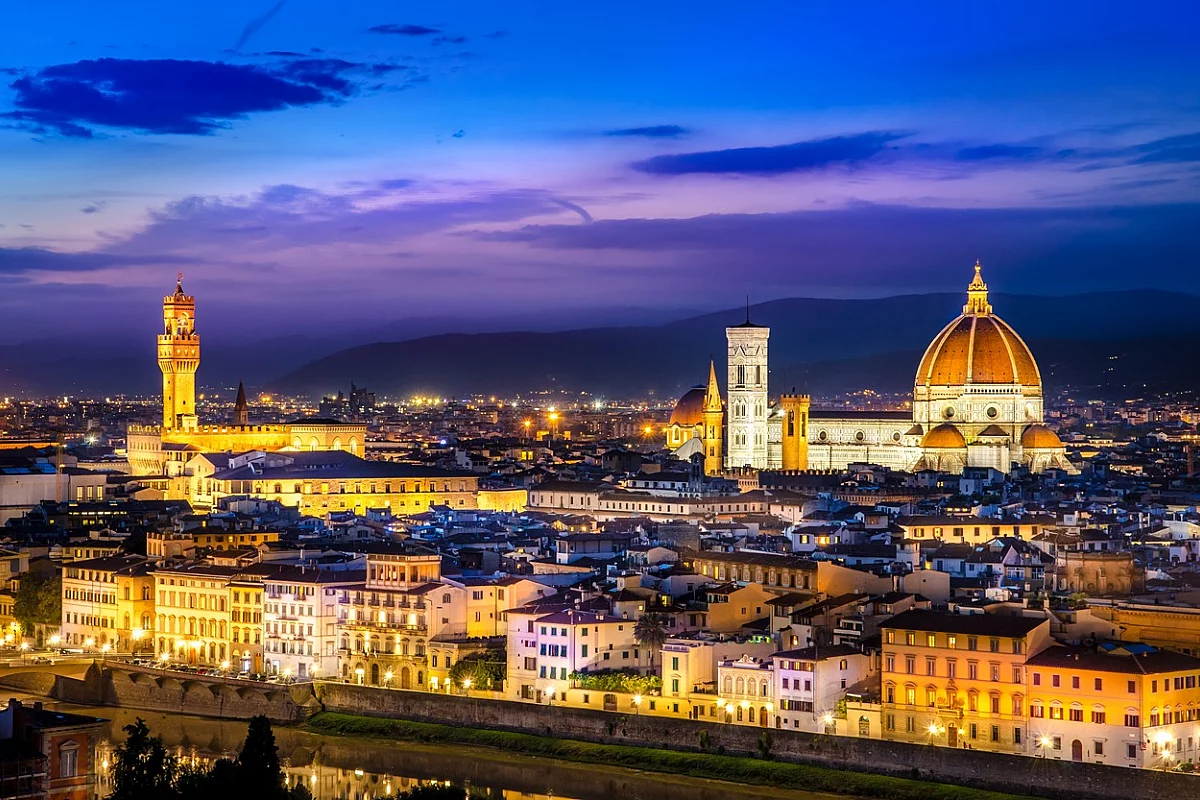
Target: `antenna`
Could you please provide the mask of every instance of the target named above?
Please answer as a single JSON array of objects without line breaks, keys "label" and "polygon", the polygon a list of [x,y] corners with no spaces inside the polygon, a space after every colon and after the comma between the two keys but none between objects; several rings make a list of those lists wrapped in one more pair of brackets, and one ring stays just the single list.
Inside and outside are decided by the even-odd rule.
[{"label": "antenna", "polygon": [[750,298],[748,294],[746,297],[746,323],[749,324],[750,322]]}]

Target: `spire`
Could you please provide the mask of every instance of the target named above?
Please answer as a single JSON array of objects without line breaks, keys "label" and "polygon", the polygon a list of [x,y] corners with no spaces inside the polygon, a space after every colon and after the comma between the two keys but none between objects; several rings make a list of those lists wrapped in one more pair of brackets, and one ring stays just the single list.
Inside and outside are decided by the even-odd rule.
[{"label": "spire", "polygon": [[750,314],[750,299],[748,294],[746,297],[746,325],[751,325]]},{"label": "spire", "polygon": [[704,412],[718,411],[722,410],[723,406],[715,369],[715,362],[710,356],[710,374],[708,380],[704,403]]},{"label": "spire", "polygon": [[176,295],[184,295],[182,284],[183,273],[184,272],[180,271],[177,276],[177,286],[175,292]]},{"label": "spire", "polygon": [[993,311],[988,299],[988,288],[981,275],[981,264],[977,259],[974,277],[968,287],[968,302],[963,308],[963,314],[973,314],[979,316],[987,316]]},{"label": "spire", "polygon": [[239,381],[233,417],[233,424],[243,426],[248,424],[248,410],[246,397],[244,387],[241,381]]}]

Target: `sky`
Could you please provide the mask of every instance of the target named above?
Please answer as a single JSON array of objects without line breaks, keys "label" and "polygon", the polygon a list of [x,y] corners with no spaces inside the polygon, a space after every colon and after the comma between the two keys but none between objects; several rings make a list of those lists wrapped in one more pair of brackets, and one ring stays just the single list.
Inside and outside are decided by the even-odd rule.
[{"label": "sky", "polygon": [[1189,2],[889,3],[768,2],[544,3],[251,0],[75,2],[9,4],[0,31],[0,342],[157,324],[156,304],[182,271],[209,328],[258,334],[291,326],[344,326],[412,317],[519,317],[576,310],[580,326],[602,325],[613,307],[638,308],[653,316],[792,296],[851,297],[963,290],[978,258],[994,291],[1055,294],[1148,287],[1193,292],[1200,247],[1200,49],[1194,45],[1200,7]]}]

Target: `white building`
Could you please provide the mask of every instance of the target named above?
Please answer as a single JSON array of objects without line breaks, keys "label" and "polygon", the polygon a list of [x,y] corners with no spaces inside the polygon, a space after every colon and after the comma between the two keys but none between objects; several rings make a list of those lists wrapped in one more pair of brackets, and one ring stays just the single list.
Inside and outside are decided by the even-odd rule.
[{"label": "white building", "polygon": [[336,675],[338,670],[337,633],[339,590],[365,581],[364,570],[329,571],[299,566],[286,566],[264,577],[263,652],[264,669],[268,672],[303,678]]},{"label": "white building", "polygon": [[833,645],[782,651],[772,656],[777,708],[775,723],[777,727],[810,732],[833,732],[835,724],[834,712],[847,689],[867,678],[872,671],[870,657],[848,645]]},{"label": "white building", "polygon": [[514,699],[542,702],[552,696],[560,696],[569,688],[571,673],[642,667],[642,656],[634,636],[635,621],[604,612],[568,608],[545,613],[545,606],[532,605],[507,611],[508,625],[507,643],[509,671],[507,685],[509,695]]},{"label": "white building", "polygon": [[768,468],[768,342],[770,331],[768,327],[755,325],[748,320],[743,324],[727,328],[727,362],[726,455],[725,464],[727,468],[751,467],[762,470]]},{"label": "white building", "polygon": [[720,660],[717,667],[718,719],[728,722],[769,727],[776,709],[774,691],[773,664],[770,657],[760,658],[747,654],[735,659]]}]

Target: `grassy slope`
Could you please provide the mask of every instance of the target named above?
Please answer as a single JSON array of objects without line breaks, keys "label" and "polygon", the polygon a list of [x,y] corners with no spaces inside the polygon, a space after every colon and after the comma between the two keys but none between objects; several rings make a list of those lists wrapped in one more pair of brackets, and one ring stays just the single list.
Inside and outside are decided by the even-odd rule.
[{"label": "grassy slope", "polygon": [[577,762],[600,764],[737,782],[819,792],[827,792],[888,800],[1019,800],[1018,796],[958,786],[844,771],[812,766],[709,753],[680,752],[633,746],[607,745],[524,734],[324,712],[310,719],[306,726],[316,733],[379,737],[424,742],[478,745]]}]

